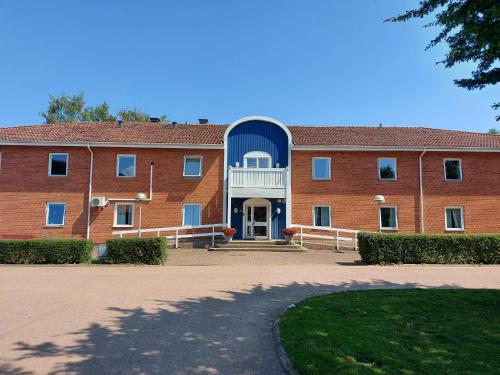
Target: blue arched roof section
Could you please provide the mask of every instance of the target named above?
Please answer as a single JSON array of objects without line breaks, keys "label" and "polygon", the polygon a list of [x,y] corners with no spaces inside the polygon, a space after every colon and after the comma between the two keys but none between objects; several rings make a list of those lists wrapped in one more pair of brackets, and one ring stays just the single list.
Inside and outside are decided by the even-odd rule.
[{"label": "blue arched roof section", "polygon": [[238,122],[233,124],[227,129],[225,137],[227,152],[227,166],[235,166],[237,161],[243,167],[243,157],[246,153],[254,151],[263,151],[269,153],[272,158],[272,166],[275,167],[278,162],[281,168],[289,166],[289,146],[291,143],[291,135],[287,128],[282,124],[272,119],[256,117],[243,119]]}]

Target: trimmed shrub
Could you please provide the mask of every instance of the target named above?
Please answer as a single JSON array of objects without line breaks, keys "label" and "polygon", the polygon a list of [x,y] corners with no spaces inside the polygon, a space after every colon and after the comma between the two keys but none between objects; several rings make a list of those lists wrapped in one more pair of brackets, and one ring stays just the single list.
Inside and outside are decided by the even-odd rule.
[{"label": "trimmed shrub", "polygon": [[25,240],[7,240],[2,239],[0,242],[0,263],[13,264],[66,264],[89,263],[92,256],[92,241],[79,239],[47,239]]},{"label": "trimmed shrub", "polygon": [[433,264],[500,264],[500,234],[470,235],[453,234],[447,235],[403,234],[392,234],[366,233],[359,233],[359,252],[364,263],[373,264],[401,263],[414,264],[422,263]]},{"label": "trimmed shrub", "polygon": [[108,260],[112,263],[154,264],[164,264],[167,256],[167,243],[165,238],[161,237],[150,237],[148,238],[125,238],[111,239],[107,241],[107,252]]}]

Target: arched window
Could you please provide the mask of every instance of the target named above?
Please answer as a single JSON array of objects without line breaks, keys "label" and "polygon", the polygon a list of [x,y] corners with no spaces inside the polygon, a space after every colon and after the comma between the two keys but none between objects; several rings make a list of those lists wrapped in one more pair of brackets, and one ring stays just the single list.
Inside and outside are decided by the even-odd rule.
[{"label": "arched window", "polygon": [[271,155],[265,152],[259,151],[252,151],[244,155],[244,168],[272,168],[272,162]]}]

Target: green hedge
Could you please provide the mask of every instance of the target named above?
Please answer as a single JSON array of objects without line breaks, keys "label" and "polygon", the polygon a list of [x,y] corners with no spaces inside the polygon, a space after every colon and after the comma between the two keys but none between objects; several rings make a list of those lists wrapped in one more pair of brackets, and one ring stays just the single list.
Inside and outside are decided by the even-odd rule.
[{"label": "green hedge", "polygon": [[359,252],[364,263],[373,264],[401,263],[414,264],[422,263],[433,264],[500,264],[500,234],[482,235],[436,235],[414,234],[395,234],[359,233]]},{"label": "green hedge", "polygon": [[2,239],[0,242],[0,263],[13,264],[61,264],[88,263],[91,259],[93,246],[91,240],[71,239],[54,239],[20,240],[14,240]]},{"label": "green hedge", "polygon": [[112,239],[107,241],[107,254],[109,262],[114,263],[125,263],[148,264],[164,264],[167,256],[167,246],[166,239],[161,237],[152,237],[148,238],[126,238]]}]

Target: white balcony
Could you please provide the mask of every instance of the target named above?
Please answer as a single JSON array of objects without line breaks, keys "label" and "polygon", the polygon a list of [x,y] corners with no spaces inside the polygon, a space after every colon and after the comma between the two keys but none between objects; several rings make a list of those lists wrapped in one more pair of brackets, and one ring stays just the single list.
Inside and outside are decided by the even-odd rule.
[{"label": "white balcony", "polygon": [[255,197],[282,198],[286,198],[286,189],[288,185],[288,168],[237,168],[229,167],[228,184],[232,197]]}]

